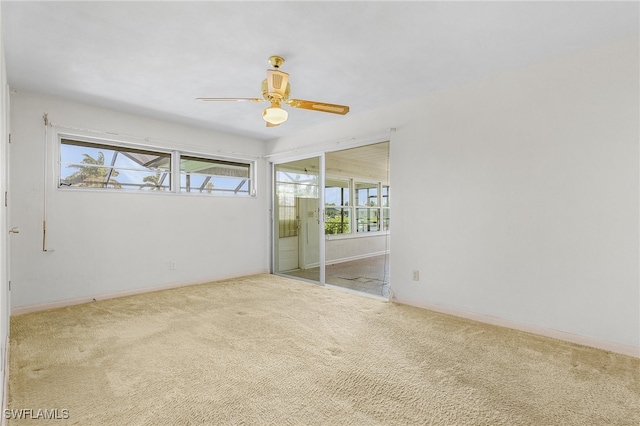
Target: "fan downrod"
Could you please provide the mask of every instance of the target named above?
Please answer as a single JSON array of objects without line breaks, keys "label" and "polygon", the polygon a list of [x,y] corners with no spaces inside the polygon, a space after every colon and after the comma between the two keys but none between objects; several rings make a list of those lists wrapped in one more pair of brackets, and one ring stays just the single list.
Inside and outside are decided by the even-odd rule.
[{"label": "fan downrod", "polygon": [[285,61],[283,57],[273,55],[275,56],[269,56],[269,62],[274,68],[278,69],[284,62]]}]

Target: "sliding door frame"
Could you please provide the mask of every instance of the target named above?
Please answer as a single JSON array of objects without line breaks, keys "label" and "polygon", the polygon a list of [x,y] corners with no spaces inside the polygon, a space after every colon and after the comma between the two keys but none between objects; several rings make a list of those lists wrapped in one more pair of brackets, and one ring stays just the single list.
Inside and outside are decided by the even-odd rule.
[{"label": "sliding door frame", "polygon": [[326,282],[325,266],[326,260],[325,217],[325,205],[326,161],[325,154],[333,152],[389,141],[391,150],[393,135],[396,131],[395,127],[388,130],[367,136],[348,138],[342,140],[317,144],[309,147],[309,152],[297,155],[298,149],[293,149],[289,151],[265,155],[269,162],[270,168],[270,206],[271,228],[271,253],[270,272],[277,275],[276,255],[275,250],[277,233],[275,227],[275,165],[293,161],[317,157],[320,159],[319,170],[319,214],[320,224],[319,228],[320,254],[320,285],[324,286]]}]

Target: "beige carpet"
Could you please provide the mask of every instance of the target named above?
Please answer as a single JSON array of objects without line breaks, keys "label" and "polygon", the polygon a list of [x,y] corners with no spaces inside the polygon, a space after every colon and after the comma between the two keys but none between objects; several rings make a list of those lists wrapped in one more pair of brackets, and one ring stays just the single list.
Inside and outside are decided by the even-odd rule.
[{"label": "beige carpet", "polygon": [[267,274],[12,317],[11,330],[9,409],[68,410],[68,420],[10,420],[8,424],[103,425],[543,425],[640,425],[640,359],[474,322]]}]

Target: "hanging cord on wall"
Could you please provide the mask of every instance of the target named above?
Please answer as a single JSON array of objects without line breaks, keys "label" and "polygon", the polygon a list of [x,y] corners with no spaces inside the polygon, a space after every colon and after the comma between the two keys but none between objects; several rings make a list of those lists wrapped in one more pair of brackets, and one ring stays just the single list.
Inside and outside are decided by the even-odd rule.
[{"label": "hanging cord on wall", "polygon": [[48,252],[47,245],[46,234],[47,220],[47,180],[49,167],[48,166],[48,129],[49,125],[48,114],[44,113],[43,117],[44,123],[44,152],[43,156],[44,160],[44,164],[43,191],[43,223],[42,246],[42,252]]}]

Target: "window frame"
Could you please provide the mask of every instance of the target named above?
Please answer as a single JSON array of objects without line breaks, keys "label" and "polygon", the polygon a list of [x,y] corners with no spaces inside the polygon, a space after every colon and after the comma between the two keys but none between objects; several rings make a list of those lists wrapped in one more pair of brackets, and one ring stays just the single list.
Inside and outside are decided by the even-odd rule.
[{"label": "window frame", "polygon": [[[184,151],[170,148],[139,144],[67,133],[59,132],[56,139],[56,150],[53,157],[55,164],[54,184],[57,190],[65,192],[102,192],[126,194],[169,194],[178,195],[215,197],[257,198],[256,180],[257,172],[257,160],[251,159],[204,154],[191,151]],[[168,168],[169,186],[168,190],[159,191],[140,188],[136,189],[124,189],[109,187],[83,187],[77,186],[73,187],[62,184],[62,170],[65,164],[73,164],[62,159],[62,146],[66,143],[63,141],[70,141],[67,145],[109,149],[115,151],[128,151],[141,154],[159,154],[168,157],[169,161]],[[209,162],[217,162],[231,164],[246,165],[248,169],[248,191],[237,192],[229,191],[208,191],[187,192],[181,189],[180,181],[181,175],[180,166],[182,157]],[[106,165],[103,167],[117,169],[115,165]]]},{"label": "window frame", "polygon": [[[381,182],[369,182],[361,180],[354,180],[353,184],[355,199],[354,208],[355,206],[355,219],[356,223],[355,232],[357,234],[369,234],[376,233],[382,230],[381,225],[382,220],[381,213],[381,199],[380,194]],[[361,230],[360,215],[362,211],[366,212],[367,221],[364,225],[370,228],[371,224],[370,218],[372,211],[377,219],[375,223],[376,229],[374,230]],[[366,191],[366,199],[364,203],[361,203],[359,197],[359,191],[364,190]],[[375,198],[375,202],[373,205],[368,201],[372,198]],[[375,190],[375,195],[371,195],[372,190]]]},{"label": "window frame", "polygon": [[[329,185],[329,179],[326,179],[324,188],[325,194],[324,219],[325,233],[325,237],[332,236],[334,237],[339,236],[348,236],[352,234],[353,224],[353,195],[352,190],[353,184],[352,179],[342,178],[331,178],[332,183],[338,182],[346,185],[337,186],[334,184]],[[329,218],[328,210],[335,210],[340,212],[340,217],[344,219],[345,215],[341,212],[347,212],[346,216],[348,219],[347,226],[349,230],[348,232],[327,233],[327,218]],[[341,188],[342,192],[340,198],[341,203],[334,205],[327,205],[327,198],[326,194],[327,188]],[[347,197],[344,196],[344,189],[346,188],[348,192]],[[345,224],[338,226],[344,230]]]},{"label": "window frame", "polygon": [[[369,237],[388,234],[390,229],[389,222],[391,206],[390,203],[390,184],[387,182],[379,182],[369,181],[359,178],[331,177],[326,180],[349,182],[349,193],[350,197],[348,206],[328,206],[325,199],[324,214],[328,218],[327,209],[348,209],[350,220],[350,232],[339,234],[327,234],[325,221],[325,240],[356,238]],[[370,210],[372,209],[376,210],[378,219],[377,226],[378,229],[373,231],[358,231],[358,219],[357,215],[359,210]],[[372,188],[376,188],[376,206],[358,205],[358,200],[357,189],[358,184],[368,185]],[[325,192],[327,188],[327,184],[325,182]],[[384,201],[387,201],[387,206],[384,205]]]},{"label": "window frame", "polygon": [[[390,228],[390,212],[391,208],[390,195],[391,190],[389,184],[381,183],[380,188],[380,204],[381,212],[380,221],[382,228],[380,230],[388,232]],[[386,187],[386,192],[384,191]],[[386,200],[386,205],[384,204]]]},{"label": "window frame", "polygon": [[[191,152],[174,151],[177,158],[176,161],[178,173],[176,173],[176,185],[177,193],[191,195],[214,196],[249,197],[255,197],[256,190],[255,188],[256,162],[248,160],[241,160],[233,158],[216,156],[204,155]],[[181,181],[183,173],[181,169],[182,161],[185,157],[195,161],[209,162],[230,165],[246,165],[248,170],[248,176],[247,180],[248,186],[246,193],[232,190],[212,190],[211,192],[201,191],[195,191],[182,190],[182,185]],[[190,173],[200,175],[209,175],[198,173]],[[217,176],[224,178],[221,174]]]}]

